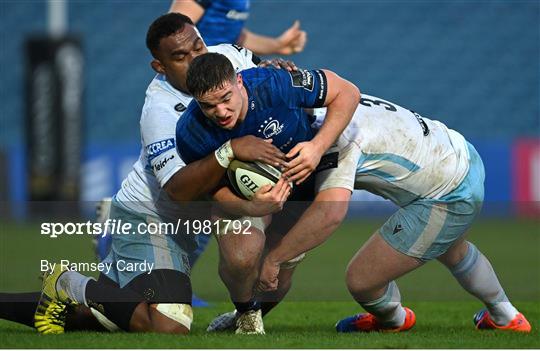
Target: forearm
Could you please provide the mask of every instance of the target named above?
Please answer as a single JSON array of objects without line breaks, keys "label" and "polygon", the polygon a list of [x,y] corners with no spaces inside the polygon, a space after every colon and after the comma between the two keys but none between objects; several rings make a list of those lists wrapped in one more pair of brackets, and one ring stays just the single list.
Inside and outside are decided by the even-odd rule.
[{"label": "forearm", "polygon": [[239,44],[245,47],[253,52],[258,55],[269,55],[276,54],[280,48],[280,44],[276,38],[256,34],[244,28],[241,35],[241,41]]},{"label": "forearm", "polygon": [[217,187],[224,174],[226,169],[220,166],[213,153],[204,158],[185,166],[174,174],[164,187],[171,199],[175,201],[191,201],[211,192]]},{"label": "forearm", "polygon": [[213,194],[213,198],[216,202],[220,209],[225,212],[237,216],[252,216],[252,211],[251,201],[245,200],[240,198],[231,192],[231,190],[226,187],[223,187],[217,191]]},{"label": "forearm", "polygon": [[271,250],[266,258],[278,265],[289,260],[322,244],[338,227],[346,214],[350,197],[350,191],[340,188],[337,188],[324,191],[318,194],[314,201],[288,233],[283,238],[277,246]]}]

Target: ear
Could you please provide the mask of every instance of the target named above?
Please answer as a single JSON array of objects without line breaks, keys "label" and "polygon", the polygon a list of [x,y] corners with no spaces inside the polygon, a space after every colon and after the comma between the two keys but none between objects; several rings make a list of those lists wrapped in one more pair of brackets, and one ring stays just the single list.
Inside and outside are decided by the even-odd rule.
[{"label": "ear", "polygon": [[165,74],[165,70],[163,66],[159,60],[155,59],[154,58],[151,62],[151,66],[154,71],[160,74]]},{"label": "ear", "polygon": [[241,73],[237,73],[237,79],[236,79],[238,87],[241,88],[243,85],[243,79]]}]

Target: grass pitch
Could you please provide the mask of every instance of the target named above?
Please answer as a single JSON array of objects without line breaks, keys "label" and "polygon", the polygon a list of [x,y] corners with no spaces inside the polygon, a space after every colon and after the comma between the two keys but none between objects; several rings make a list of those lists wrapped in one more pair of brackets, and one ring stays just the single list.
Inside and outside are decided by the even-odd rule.
[{"label": "grass pitch", "polygon": [[[311,252],[298,269],[292,289],[285,303],[279,306],[265,318],[266,336],[237,336],[233,334],[207,334],[204,329],[215,315],[232,309],[223,286],[217,275],[217,256],[214,242],[193,271],[194,292],[213,303],[211,307],[195,309],[195,319],[191,335],[184,337],[157,334],[99,333],[78,332],[52,336],[40,336],[31,328],[0,320],[0,347],[5,348],[540,348],[540,223],[536,221],[498,220],[480,221],[471,228],[469,237],[491,261],[508,295],[533,325],[533,333],[526,335],[501,332],[481,332],[473,329],[472,315],[483,306],[463,291],[448,272],[438,263],[432,262],[398,281],[405,304],[416,312],[417,324],[410,332],[398,334],[337,334],[333,327],[336,320],[361,311],[348,295],[344,282],[345,267],[349,259],[373,231],[383,223],[383,219],[345,223],[327,243]],[[0,292],[33,291],[39,288],[38,273],[40,259],[57,260],[63,258],[82,261],[93,258],[89,237],[69,237],[54,239],[39,237],[39,224],[16,225],[3,223],[0,227]]]}]

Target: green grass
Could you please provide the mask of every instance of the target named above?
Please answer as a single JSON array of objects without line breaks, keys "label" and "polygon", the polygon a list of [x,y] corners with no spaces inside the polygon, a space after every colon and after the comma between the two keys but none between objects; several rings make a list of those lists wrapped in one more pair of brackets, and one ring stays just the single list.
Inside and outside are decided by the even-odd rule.
[{"label": "green grass", "polygon": [[[538,221],[500,219],[479,222],[470,230],[470,238],[491,261],[507,293],[519,309],[524,312],[533,326],[533,332],[527,335],[499,332],[480,332],[473,329],[472,316],[482,305],[465,293],[442,266],[436,262],[430,263],[398,281],[405,305],[413,308],[417,315],[417,325],[410,332],[399,334],[364,334],[342,335],[334,332],[333,325],[340,318],[356,313],[359,309],[348,294],[344,282],[344,273],[347,262],[370,234],[382,224],[383,220],[345,223],[327,243],[310,253],[298,269],[292,289],[286,301],[265,318],[266,336],[242,337],[231,334],[210,335],[204,332],[207,324],[217,314],[231,309],[225,290],[217,274],[217,258],[214,242],[192,273],[195,293],[213,303],[211,308],[195,309],[195,319],[191,335],[187,337],[160,335],[89,333],[78,332],[55,336],[39,336],[31,328],[0,320],[0,347],[5,348],[540,348],[540,227]],[[93,258],[89,237],[71,237],[52,239],[39,236],[39,225],[17,225],[0,223],[0,291],[6,292],[35,290],[40,286],[37,278],[40,259],[56,260],[63,258],[89,262]]]},{"label": "green grass", "polygon": [[518,307],[526,313],[534,327],[533,333],[525,335],[503,332],[481,332],[473,329],[471,316],[480,306],[475,302],[416,302],[407,304],[416,311],[418,319],[417,325],[410,332],[398,334],[338,334],[334,332],[333,325],[337,320],[356,311],[355,304],[348,302],[288,302],[280,306],[265,319],[267,334],[263,336],[237,336],[231,333],[209,334],[204,331],[208,322],[218,313],[231,308],[227,303],[221,303],[210,308],[195,309],[196,317],[191,335],[186,337],[154,334],[103,333],[75,332],[62,335],[42,336],[36,334],[32,329],[7,322],[0,322],[0,340],[3,348],[273,348],[459,348],[536,348],[540,347],[538,326],[540,322],[540,305],[536,303],[517,303]]}]

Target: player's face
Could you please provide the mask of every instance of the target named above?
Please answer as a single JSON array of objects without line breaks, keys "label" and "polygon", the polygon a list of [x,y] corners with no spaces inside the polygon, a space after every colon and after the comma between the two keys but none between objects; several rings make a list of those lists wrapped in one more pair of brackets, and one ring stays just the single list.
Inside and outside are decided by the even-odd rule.
[{"label": "player's face", "polygon": [[200,107],[203,113],[218,126],[224,129],[231,130],[244,120],[247,110],[247,94],[243,86],[241,75],[238,74],[235,81],[228,81],[224,83],[223,87],[209,91],[197,99]]},{"label": "player's face", "polygon": [[192,60],[196,57],[207,52],[207,48],[195,29],[192,25],[186,24],[182,31],[177,32],[165,38],[160,41],[159,53],[157,62],[152,62],[153,68],[160,73],[166,75],[168,82],[180,91],[187,92],[186,81],[187,71]]}]

